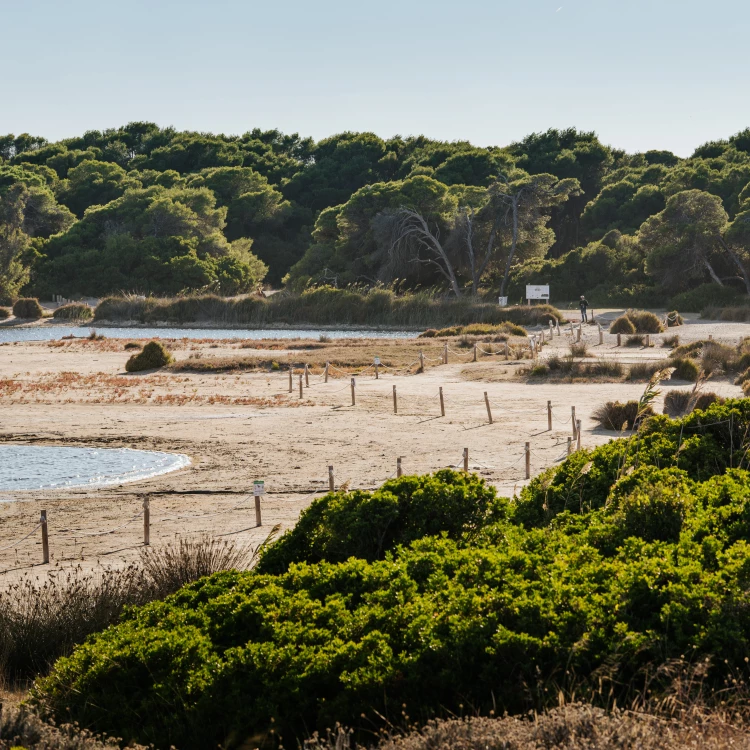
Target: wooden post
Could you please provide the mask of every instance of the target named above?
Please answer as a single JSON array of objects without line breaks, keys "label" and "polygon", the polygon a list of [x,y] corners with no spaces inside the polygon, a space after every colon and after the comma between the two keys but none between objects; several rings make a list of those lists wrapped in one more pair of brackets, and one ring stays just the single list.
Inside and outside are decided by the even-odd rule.
[{"label": "wooden post", "polygon": [[577,440],[577,450],[581,450],[581,420],[577,420],[576,424]]},{"label": "wooden post", "polygon": [[254,499],[255,503],[255,507],[256,527],[262,526],[261,508],[261,504],[260,495],[255,494]]},{"label": "wooden post", "polygon": [[329,366],[329,362],[326,362],[325,369],[324,378],[325,378],[324,382],[326,383],[328,382]]},{"label": "wooden post", "polygon": [[647,334],[646,337],[646,346],[647,348],[650,347],[650,334]]},{"label": "wooden post", "polygon": [[572,431],[572,435],[574,439],[576,436],[576,421],[575,406],[572,406],[571,409]]},{"label": "wooden post", "polygon": [[714,340],[713,339],[713,335],[711,334],[709,334],[708,339],[710,341]]},{"label": "wooden post", "polygon": [[621,333],[618,333],[617,336],[617,347],[620,347],[622,344],[622,338]]},{"label": "wooden post", "polygon": [[333,465],[329,465],[328,470],[329,492],[334,492],[335,490],[334,473],[334,469]]},{"label": "wooden post", "polygon": [[443,358],[443,362],[444,364],[448,364],[448,345],[446,342],[444,346]]},{"label": "wooden post", "polygon": [[293,370],[292,366],[290,366],[289,371],[289,393],[293,393]]},{"label": "wooden post", "polygon": [[397,477],[401,477],[403,472],[402,471],[402,458],[398,456],[397,461],[397,466],[396,475]]},{"label": "wooden post", "polygon": [[473,362],[477,362],[477,345],[476,342],[473,346]]},{"label": "wooden post", "polygon": [[505,354],[505,358],[508,359],[509,357],[509,345],[507,339],[504,343]]},{"label": "wooden post", "polygon": [[550,400],[548,400],[547,403],[548,428],[548,431],[552,431],[553,426],[552,421],[552,404]]},{"label": "wooden post", "polygon": [[305,387],[309,387],[309,371],[307,363],[306,365],[305,363],[304,367]]},{"label": "wooden post", "polygon": [[301,372],[299,375],[299,399],[303,398],[303,375]]},{"label": "wooden post", "polygon": [[558,336],[561,336],[561,332],[559,322],[559,320],[557,320],[556,323],[556,331]]},{"label": "wooden post", "polygon": [[47,510],[42,510],[40,518],[42,535],[43,564],[49,564],[49,544],[48,535],[47,514]]},{"label": "wooden post", "polygon": [[439,387],[439,396],[440,402],[441,416],[445,418],[445,411],[444,402],[443,391],[442,387]]},{"label": "wooden post", "polygon": [[379,379],[379,366],[377,362],[374,365],[375,378],[376,380]]},{"label": "wooden post", "polygon": [[603,346],[604,340],[604,335],[603,330],[601,326],[599,326],[599,344]]},{"label": "wooden post", "polygon": [[[424,359],[424,355],[422,351],[421,350],[419,354],[420,366],[420,372],[424,373],[425,372]],[[395,386],[394,388],[394,393],[395,391]]]},{"label": "wooden post", "polygon": [[568,435],[567,442],[567,454],[568,458],[571,455],[572,451],[572,438]]},{"label": "wooden post", "polygon": [[493,421],[490,404],[488,397],[488,393],[484,391],[484,396],[488,417],[490,425],[491,423],[492,425]]},{"label": "wooden post", "polygon": [[525,446],[525,478],[530,480],[530,460],[531,456],[530,447],[530,443],[526,441]]},{"label": "wooden post", "polygon": [[582,328],[582,324],[579,324],[577,331],[576,341],[579,342],[581,341]]},{"label": "wooden post", "polygon": [[356,406],[355,387],[355,378],[353,377],[352,376],[350,385],[351,389],[351,398],[352,406]]},{"label": "wooden post", "polygon": [[145,496],[143,500],[143,526],[144,546],[150,546],[150,501],[148,496]]},{"label": "wooden post", "polygon": [[463,470],[468,473],[469,469],[469,450],[468,448],[464,448],[463,453]]},{"label": "wooden post", "polygon": [[398,398],[396,395],[396,387],[394,384],[393,389],[393,412],[394,414],[398,414]]}]

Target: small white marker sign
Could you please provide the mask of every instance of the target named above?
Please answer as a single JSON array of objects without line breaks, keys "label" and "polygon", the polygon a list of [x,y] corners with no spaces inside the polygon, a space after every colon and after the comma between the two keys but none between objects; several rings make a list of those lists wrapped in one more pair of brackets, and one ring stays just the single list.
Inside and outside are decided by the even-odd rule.
[{"label": "small white marker sign", "polygon": [[254,480],[253,491],[254,496],[263,496],[265,493],[265,486],[263,480]]},{"label": "small white marker sign", "polygon": [[374,364],[379,366],[381,363],[380,359],[379,357],[375,357],[374,360]]}]

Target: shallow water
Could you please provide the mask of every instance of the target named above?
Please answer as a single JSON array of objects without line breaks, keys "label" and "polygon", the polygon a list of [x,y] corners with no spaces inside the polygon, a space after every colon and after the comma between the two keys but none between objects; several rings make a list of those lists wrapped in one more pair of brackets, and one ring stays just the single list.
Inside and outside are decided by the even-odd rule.
[{"label": "shallow water", "polygon": [[0,326],[0,342],[43,341],[57,340],[65,336],[87,337],[92,329],[108,338],[125,339],[180,339],[184,338],[199,339],[317,339],[322,335],[335,339],[362,338],[414,338],[419,334],[414,331],[342,330],[300,329],[261,329],[255,330],[210,328],[174,328],[108,327],[51,325],[23,327]]},{"label": "shallow water", "polygon": [[105,486],[140,480],[177,470],[190,464],[190,459],[183,454],[127,449],[106,449],[74,447],[0,445],[0,491],[12,491],[46,489],[60,489],[87,486]]}]

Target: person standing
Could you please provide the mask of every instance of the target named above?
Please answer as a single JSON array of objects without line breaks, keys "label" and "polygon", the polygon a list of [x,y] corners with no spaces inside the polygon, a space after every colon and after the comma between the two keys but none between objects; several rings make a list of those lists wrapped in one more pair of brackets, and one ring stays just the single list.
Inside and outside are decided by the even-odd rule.
[{"label": "person standing", "polygon": [[588,322],[587,317],[587,309],[589,304],[584,295],[581,295],[579,304],[581,315],[581,322]]}]

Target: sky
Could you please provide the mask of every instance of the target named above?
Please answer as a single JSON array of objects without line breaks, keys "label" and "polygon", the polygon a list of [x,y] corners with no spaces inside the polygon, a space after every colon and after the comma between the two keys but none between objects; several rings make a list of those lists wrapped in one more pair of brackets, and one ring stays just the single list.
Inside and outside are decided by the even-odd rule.
[{"label": "sky", "polygon": [[705,141],[723,138],[750,126],[749,2],[742,0],[427,0],[264,0],[0,0],[0,66],[6,71],[0,95],[0,133],[30,132],[53,141],[142,119],[187,130],[240,134],[257,127],[321,138],[347,130],[375,132],[383,138],[423,134],[440,140],[468,140],[480,146],[506,145],[533,132],[568,127],[597,132],[603,142],[633,152],[664,148],[686,157]]}]

